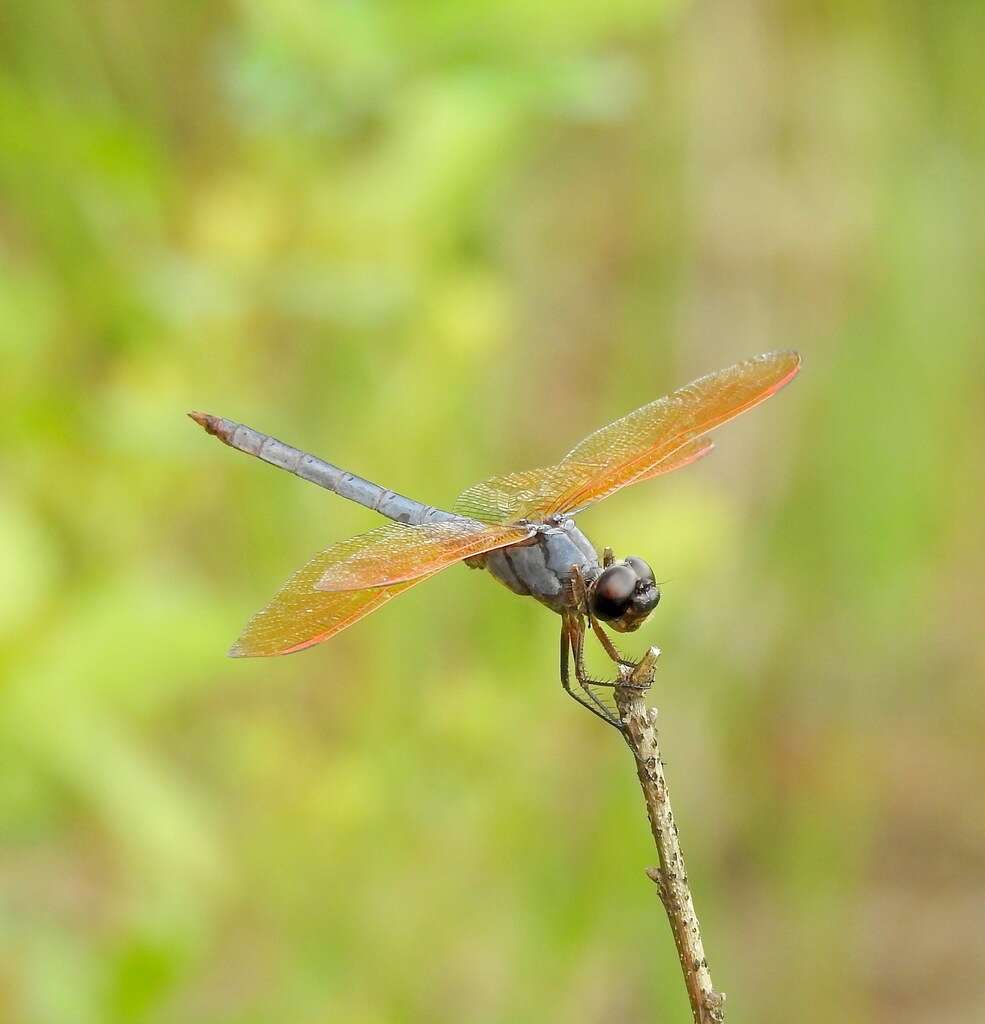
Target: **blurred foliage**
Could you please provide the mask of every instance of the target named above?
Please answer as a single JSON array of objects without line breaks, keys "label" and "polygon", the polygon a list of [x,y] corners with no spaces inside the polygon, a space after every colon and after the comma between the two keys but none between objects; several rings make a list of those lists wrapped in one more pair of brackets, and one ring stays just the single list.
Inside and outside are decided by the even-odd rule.
[{"label": "blurred foliage", "polygon": [[438,505],[476,478],[553,459],[592,428],[698,374],[770,347],[801,348],[806,369],[793,388],[720,436],[717,456],[679,475],[623,494],[582,517],[590,537],[653,560],[666,597],[645,638],[665,648],[657,687],[666,754],[716,983],[728,993],[731,1022],[966,1022],[985,1014],[985,814],[982,809],[985,398],[984,5],[975,2],[477,1],[151,0],[11,1],[0,10],[0,1016],[18,1024],[200,1024],[687,1020],[670,933],[641,871],[653,859],[635,781],[620,742],[559,693],[553,616],[464,570],[452,570],[312,653],[261,663],[226,662],[222,654],[244,620],[311,551],[372,524],[370,514],[213,444],[182,415],[196,407],[239,419]]}]

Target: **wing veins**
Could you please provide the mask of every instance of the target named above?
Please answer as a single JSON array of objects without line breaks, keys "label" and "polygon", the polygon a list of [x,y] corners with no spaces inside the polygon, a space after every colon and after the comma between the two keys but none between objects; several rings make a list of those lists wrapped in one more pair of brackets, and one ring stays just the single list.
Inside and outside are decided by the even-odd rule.
[{"label": "wing veins", "polygon": [[[570,515],[614,493],[618,489],[688,464],[710,451],[710,443],[702,440],[703,435],[766,400],[797,374],[800,360],[795,352],[772,352],[746,360],[701,378],[618,419],[587,436],[558,463],[542,469],[490,478],[464,491],[455,506],[455,510],[485,522],[502,523],[524,519],[536,519],[558,514]],[[692,445],[696,454],[687,452]]]}]

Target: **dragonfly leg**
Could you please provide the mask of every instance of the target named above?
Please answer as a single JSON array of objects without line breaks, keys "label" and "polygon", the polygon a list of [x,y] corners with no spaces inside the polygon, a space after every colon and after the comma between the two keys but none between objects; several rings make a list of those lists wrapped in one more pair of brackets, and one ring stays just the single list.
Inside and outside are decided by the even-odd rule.
[{"label": "dragonfly leg", "polygon": [[[601,688],[612,690],[619,687],[645,692],[649,686],[630,682],[626,674],[620,672],[620,678],[613,680],[602,680],[595,678],[588,673],[584,658],[584,645],[585,629],[581,617],[572,617],[568,625],[567,632],[572,650],[575,656],[575,674],[579,689],[593,702],[590,709],[609,724],[623,732],[624,727],[619,714],[616,709],[602,701],[594,689]],[[582,704],[589,707],[588,703],[566,685],[570,694]],[[565,659],[564,667],[566,680],[567,663]]]},{"label": "dragonfly leg", "polygon": [[603,628],[592,615],[592,627],[598,640],[612,661],[620,665],[631,668],[635,668],[638,662],[629,659],[622,655]]},{"label": "dragonfly leg", "polygon": [[599,680],[592,677],[588,674],[584,659],[584,631],[578,631],[573,642],[573,647],[576,659],[575,663],[576,677],[580,686],[593,696],[586,686],[601,687],[613,689],[618,686],[624,687],[627,689],[645,692],[649,689],[649,684],[635,684],[622,677],[613,681]]},{"label": "dragonfly leg", "polygon": [[[603,686],[616,684],[596,682],[587,678],[584,670],[582,653],[583,627],[575,618],[562,617],[560,647],[560,671],[562,687],[569,696],[608,724],[622,731],[624,726],[613,713],[591,690],[586,688],[585,683]],[[582,696],[572,688],[569,673],[569,648],[575,652],[576,676],[580,688],[586,696]]]},{"label": "dragonfly leg", "polygon": [[579,631],[574,637],[572,644],[575,654],[575,664],[576,678],[581,686],[587,683],[593,686],[613,689],[618,686],[623,686],[629,689],[639,689],[643,691],[647,690],[649,686],[638,686],[621,678],[609,681],[596,679],[588,674],[584,659],[584,631]]},{"label": "dragonfly leg", "polygon": [[[578,606],[588,618],[589,626],[593,631],[609,657],[614,663],[634,669],[638,663],[624,657],[615,646],[593,613],[588,598],[587,586],[579,566],[572,566],[572,588]],[[613,562],[612,548],[605,548],[604,563],[607,566]]]}]

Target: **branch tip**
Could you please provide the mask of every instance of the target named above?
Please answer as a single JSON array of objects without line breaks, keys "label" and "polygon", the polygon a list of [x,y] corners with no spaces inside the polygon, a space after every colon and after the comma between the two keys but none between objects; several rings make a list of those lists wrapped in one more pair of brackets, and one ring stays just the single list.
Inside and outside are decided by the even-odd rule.
[{"label": "branch tip", "polygon": [[637,666],[623,668],[621,684],[616,686],[615,695],[620,714],[627,727],[623,735],[636,761],[637,771],[659,860],[659,866],[646,868],[646,875],[653,882],[671,927],[695,1024],[724,1024],[724,996],[713,989],[679,839],[679,833],[670,802],[659,745],[656,708],[647,708],[644,703],[645,690],[653,682],[659,649],[651,646]]}]

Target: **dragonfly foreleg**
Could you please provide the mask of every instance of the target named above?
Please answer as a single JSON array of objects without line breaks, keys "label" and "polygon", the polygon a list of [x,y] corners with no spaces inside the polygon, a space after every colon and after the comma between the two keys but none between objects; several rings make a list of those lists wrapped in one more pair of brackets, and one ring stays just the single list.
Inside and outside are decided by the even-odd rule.
[{"label": "dragonfly foreleg", "polygon": [[[595,634],[607,654],[614,663],[630,668],[635,668],[638,662],[625,658],[616,647],[597,619],[592,611],[587,588],[583,575],[579,566],[573,566],[571,584],[577,607],[587,616],[590,627]],[[612,563],[612,548],[605,548],[605,566]]]},{"label": "dragonfly foreleg", "polygon": [[591,620],[593,630],[597,638],[611,660],[617,664],[630,668],[635,668],[638,663],[626,657],[620,652],[599,622],[592,616]]},{"label": "dragonfly foreleg", "polygon": [[573,648],[575,652],[575,665],[576,679],[583,688],[587,685],[612,689],[619,686],[635,690],[645,691],[650,687],[646,685],[638,685],[627,681],[623,678],[609,681],[596,679],[588,674],[584,659],[584,632],[580,629],[573,640]]}]

